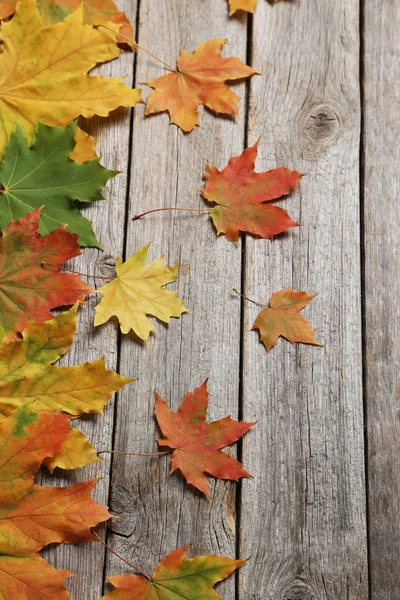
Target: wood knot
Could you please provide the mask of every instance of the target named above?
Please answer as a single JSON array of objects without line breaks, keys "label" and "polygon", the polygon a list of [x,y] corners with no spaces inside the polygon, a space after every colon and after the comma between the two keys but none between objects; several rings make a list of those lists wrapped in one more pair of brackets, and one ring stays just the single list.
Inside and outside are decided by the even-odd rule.
[{"label": "wood knot", "polygon": [[296,583],[289,588],[291,589],[286,590],[282,596],[282,600],[315,600],[316,598],[314,594],[306,584],[300,583]]},{"label": "wood knot", "polygon": [[341,120],[335,109],[327,104],[324,103],[315,105],[307,108],[300,119],[300,126],[303,139],[303,146],[305,151],[311,154],[315,154],[321,150],[336,143],[342,132],[342,123],[344,119]]},{"label": "wood knot", "polygon": [[114,278],[116,274],[116,260],[113,256],[109,255],[103,255],[97,259],[95,263],[95,272],[99,273],[103,276],[107,277]]}]

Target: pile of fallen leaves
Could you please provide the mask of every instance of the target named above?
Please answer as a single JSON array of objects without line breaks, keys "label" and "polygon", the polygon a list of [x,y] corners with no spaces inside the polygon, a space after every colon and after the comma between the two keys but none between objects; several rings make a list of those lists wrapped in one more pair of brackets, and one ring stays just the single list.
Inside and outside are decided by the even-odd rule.
[{"label": "pile of fallen leaves", "polygon": [[[35,485],[34,478],[40,467],[74,469],[100,459],[87,438],[68,423],[83,414],[100,414],[112,395],[132,380],[106,369],[104,358],[74,366],[62,367],[53,365],[68,350],[74,338],[77,309],[93,291],[78,275],[64,267],[64,262],[80,254],[83,247],[101,247],[91,224],[80,212],[78,203],[102,200],[102,189],[116,173],[100,166],[94,139],[76,125],[78,117],[106,116],[118,107],[132,107],[143,102],[139,89],[131,89],[118,79],[87,75],[95,65],[119,57],[122,43],[140,51],[128,18],[109,0],[5,0],[0,4],[0,118],[0,416],[0,509],[2,517],[0,528],[0,596],[5,600],[29,600],[43,598],[62,600],[70,598],[63,582],[70,572],[51,568],[37,553],[48,544],[99,540],[93,528],[109,518],[108,510],[90,498],[95,479],[64,488]],[[209,213],[217,234],[224,234],[228,242],[235,242],[245,233],[268,239],[297,225],[284,209],[271,203],[295,190],[302,175],[283,166],[260,174],[255,171],[258,142],[230,160],[222,171],[211,165],[206,166],[202,196],[209,205]],[[157,443],[171,453],[171,472],[178,470],[189,485],[210,496],[206,475],[233,481],[250,476],[240,463],[221,450],[239,440],[254,424],[227,418],[208,423],[206,417],[208,402],[207,381],[192,392],[187,393],[177,413],[156,393],[154,414],[163,436]],[[145,115],[168,111],[171,122],[187,133],[199,124],[198,107],[203,104],[217,114],[237,115],[239,98],[226,83],[259,73],[235,57],[222,56],[225,38],[201,42],[191,53],[182,48],[174,71],[146,83],[152,89],[146,104]],[[177,292],[164,287],[177,280],[179,265],[165,266],[163,257],[147,262],[149,243],[138,250],[124,262],[117,257],[115,276],[96,292],[102,296],[96,308],[94,323],[98,327],[115,316],[124,335],[131,331],[144,342],[155,329],[149,315],[167,324],[187,311]],[[212,588],[246,561],[211,555],[186,558],[187,547],[174,550],[159,562],[152,576],[129,574],[109,578],[114,588],[103,600],[137,598],[219,598]],[[300,313],[314,295],[289,289],[273,293],[268,306],[263,304],[254,324],[268,352],[281,336],[290,341],[319,345],[309,323]],[[229,0],[230,15],[241,9],[252,13],[258,0]],[[50,311],[67,306],[73,307],[54,316]]]}]

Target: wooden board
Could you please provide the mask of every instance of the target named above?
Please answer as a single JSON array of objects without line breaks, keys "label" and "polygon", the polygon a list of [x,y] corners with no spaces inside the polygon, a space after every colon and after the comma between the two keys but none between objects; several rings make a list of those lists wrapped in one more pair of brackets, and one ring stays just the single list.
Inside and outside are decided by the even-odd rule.
[{"label": "wooden board", "polygon": [[[192,390],[208,377],[210,394],[209,419],[230,415],[237,417],[239,405],[240,304],[231,289],[240,285],[241,267],[241,248],[216,236],[207,214],[185,213],[155,213],[137,221],[130,220],[135,214],[157,207],[206,207],[199,194],[207,160],[222,167],[233,154],[242,152],[244,135],[245,85],[239,83],[234,90],[242,97],[238,119],[219,118],[200,108],[201,127],[188,135],[169,123],[168,114],[163,114],[144,119],[142,109],[135,110],[133,129],[131,174],[126,249],[126,257],[150,241],[149,261],[165,253],[166,264],[182,263],[177,288],[189,312],[179,320],[173,319],[168,328],[155,321],[157,331],[147,344],[138,343],[132,335],[124,336],[121,342],[121,372],[139,378],[138,383],[120,394],[115,427],[115,449],[137,452],[157,451],[156,437],[160,437],[153,418],[155,388],[176,411],[187,390]],[[235,524],[235,484],[210,481],[213,499],[209,500],[187,486],[179,475],[170,476],[170,457],[144,458],[115,456],[112,464],[111,511],[120,517],[111,524],[108,541],[120,554],[150,574],[161,556],[180,546],[191,544],[190,554],[214,552],[234,557],[236,549]],[[149,0],[140,5],[139,42],[174,67],[181,46],[191,51],[202,41],[216,37],[227,37],[230,43],[224,53],[246,59],[246,18],[228,20],[227,3],[210,0],[194,5],[190,0],[170,0],[167,4]],[[166,73],[166,69],[139,50],[137,81],[142,82]],[[126,566],[110,554],[107,559],[106,575],[125,572]],[[235,579],[231,578],[219,588],[221,594],[233,599],[235,592]]]},{"label": "wooden board", "polygon": [[364,478],[360,280],[359,166],[360,112],[359,67],[359,1],[321,2],[317,1],[275,4],[259,3],[253,29],[253,66],[262,70],[264,77],[252,80],[248,134],[249,145],[261,136],[258,165],[259,171],[282,165],[304,172],[299,191],[280,203],[301,226],[273,241],[247,239],[245,254],[245,293],[256,301],[266,303],[273,292],[287,287],[319,294],[303,312],[310,321],[324,348],[290,344],[281,339],[267,356],[256,332],[248,332],[259,309],[246,302],[243,344],[243,418],[259,421],[243,442],[243,463],[256,477],[243,483],[241,511],[240,555],[251,556],[251,567],[242,570],[238,598],[245,600],[364,600],[368,599],[365,495]]},{"label": "wooden board", "polygon": [[365,62],[364,66],[365,114],[364,124],[365,154],[365,194],[364,217],[365,248],[365,351],[367,416],[368,420],[369,532],[371,558],[371,600],[393,600],[398,597],[400,584],[399,533],[400,508],[399,377],[399,317],[400,273],[398,252],[400,223],[399,210],[400,178],[399,174],[400,154],[398,141],[399,133],[399,108],[400,94],[397,83],[400,72],[400,6],[393,0],[385,3],[384,9],[374,0],[366,0],[364,26]]}]

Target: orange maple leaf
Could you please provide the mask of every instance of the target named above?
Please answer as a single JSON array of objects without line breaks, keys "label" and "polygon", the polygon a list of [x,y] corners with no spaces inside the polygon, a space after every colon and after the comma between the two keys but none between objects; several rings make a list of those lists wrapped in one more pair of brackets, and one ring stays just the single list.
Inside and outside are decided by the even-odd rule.
[{"label": "orange maple leaf", "polygon": [[159,445],[173,448],[171,473],[179,469],[188,482],[210,497],[209,490],[205,473],[221,479],[237,480],[242,477],[251,477],[238,461],[224,453],[220,449],[233,443],[243,436],[255,423],[237,422],[229,417],[206,424],[206,414],[208,402],[207,380],[192,392],[187,393],[178,412],[174,413],[156,391],[156,400],[155,415],[164,437],[158,440]]},{"label": "orange maple leaf", "polygon": [[44,459],[56,453],[67,436],[69,417],[60,413],[35,414],[32,403],[18,409],[0,425],[0,444],[1,450],[0,471],[0,596],[5,600],[30,600],[37,599],[66,600],[70,597],[63,584],[65,578],[72,574],[64,570],[57,571],[43,560],[38,554],[39,550],[52,543],[72,543],[82,540],[94,540],[90,529],[110,517],[106,507],[99,504],[91,498],[91,491],[97,480],[88,481],[64,488],[38,486],[33,483],[34,477]]},{"label": "orange maple leaf", "polygon": [[239,98],[224,82],[245,78],[258,73],[235,57],[221,57],[221,51],[227,39],[215,39],[199,44],[191,54],[182,48],[177,63],[177,70],[172,73],[153,79],[145,84],[155,89],[149,96],[146,108],[146,115],[166,111],[170,113],[170,122],[177,125],[187,133],[199,124],[198,111],[198,105],[204,105],[217,113],[236,115],[238,111]]},{"label": "orange maple leaf", "polygon": [[259,330],[261,339],[268,352],[275,344],[280,336],[293,343],[302,343],[322,346],[317,340],[309,322],[300,314],[300,310],[307,306],[315,294],[309,294],[305,292],[293,292],[292,287],[275,293],[271,295],[269,306],[260,311],[252,328]]},{"label": "orange maple leaf", "polygon": [[186,559],[186,553],[189,546],[185,546],[171,552],[158,563],[151,578],[146,579],[142,576],[127,574],[107,578],[116,589],[102,597],[102,600],[169,600],[174,597],[190,600],[210,599],[220,600],[220,596],[212,589],[217,582],[224,580],[246,561],[245,559],[232,559],[214,554]]},{"label": "orange maple leaf", "polygon": [[258,141],[254,146],[247,148],[240,156],[232,157],[226,167],[221,172],[215,167],[208,164],[203,177],[206,183],[205,187],[201,191],[202,195],[208,202],[217,204],[210,213],[218,234],[223,233],[229,241],[238,242],[239,230],[272,240],[273,236],[298,225],[292,220],[284,209],[265,203],[290,193],[297,185],[301,177],[300,173],[282,167],[261,173],[256,173],[254,168],[258,147]]},{"label": "orange maple leaf", "polygon": [[78,235],[67,232],[63,226],[44,236],[39,236],[38,228],[40,208],[15,222],[11,222],[4,230],[3,236],[0,240],[0,327],[7,335],[23,330],[29,318],[38,321],[44,321],[51,318],[50,309],[61,306],[74,304],[77,300],[82,301],[93,290],[77,276],[58,272],[59,268],[66,260],[81,254],[78,242]]}]

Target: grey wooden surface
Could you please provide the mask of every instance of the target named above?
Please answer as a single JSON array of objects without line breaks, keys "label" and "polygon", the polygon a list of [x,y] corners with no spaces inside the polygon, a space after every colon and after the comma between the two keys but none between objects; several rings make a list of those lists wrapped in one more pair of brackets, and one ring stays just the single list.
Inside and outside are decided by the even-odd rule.
[{"label": "grey wooden surface", "polygon": [[[89,124],[107,167],[123,171],[105,189],[106,201],[86,209],[105,251],[89,250],[73,264],[84,273],[111,274],[116,256],[126,257],[151,241],[149,260],[164,254],[167,264],[182,263],[177,288],[190,312],[166,327],[157,322],[157,333],[144,345],[132,335],[120,336],[112,323],[93,331],[94,296],[81,311],[77,341],[63,363],[76,364],[105,354],[107,366],[139,380],[128,385],[109,406],[104,418],[86,419],[79,424],[97,447],[139,452],[155,452],[158,433],[153,417],[154,389],[176,410],[185,394],[209,377],[209,420],[229,415],[259,422],[232,452],[255,477],[239,484],[210,480],[212,501],[191,490],[178,475],[169,476],[169,457],[143,458],[116,455],[64,478],[67,483],[101,475],[95,494],[117,516],[102,533],[117,552],[150,573],[160,558],[172,549],[190,543],[192,552],[252,556],[247,565],[216,589],[225,600],[390,600],[400,597],[398,391],[398,260],[399,132],[400,10],[395,0],[302,0],[272,4],[259,0],[254,18],[242,14],[229,20],[226,0],[141,0],[139,4],[125,0],[119,2],[137,28],[139,42],[173,66],[182,45],[191,52],[200,41],[220,36],[230,39],[224,54],[238,56],[263,74],[233,87],[241,99],[238,119],[219,118],[200,108],[201,126],[187,136],[169,123],[167,113],[144,119],[144,106],[137,106],[131,115],[120,110],[109,120],[96,120]],[[205,206],[198,192],[207,159],[219,168],[260,137],[257,171],[283,165],[305,173],[298,190],[280,203],[301,226],[271,241],[243,237],[237,246],[217,237],[206,214],[156,213],[133,223],[134,214],[161,206]],[[258,309],[232,294],[232,287],[242,288],[247,295],[264,304],[273,292],[289,286],[318,294],[304,311],[324,348],[289,344],[281,339],[268,355],[255,332],[249,331]],[[127,567],[99,545],[80,545],[47,550],[46,555],[54,565],[79,573],[67,583],[73,600],[98,600],[109,587],[104,577],[125,572]],[[141,50],[137,58],[130,52],[98,71],[109,75],[125,75],[134,86],[166,72]]]}]

